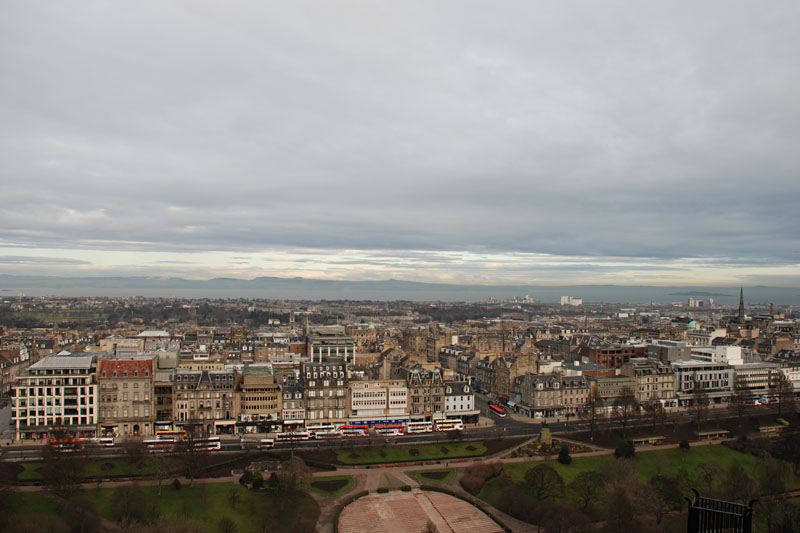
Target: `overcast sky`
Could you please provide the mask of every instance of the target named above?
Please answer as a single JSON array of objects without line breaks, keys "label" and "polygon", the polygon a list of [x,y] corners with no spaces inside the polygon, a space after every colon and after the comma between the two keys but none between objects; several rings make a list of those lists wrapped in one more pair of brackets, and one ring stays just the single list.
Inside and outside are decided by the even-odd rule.
[{"label": "overcast sky", "polygon": [[65,275],[175,275],[189,278],[279,276],[490,283],[763,284],[800,286],[800,3],[795,1],[743,2],[562,2],[411,2],[249,2],[153,1],[120,2],[3,0],[0,28],[0,272]]}]

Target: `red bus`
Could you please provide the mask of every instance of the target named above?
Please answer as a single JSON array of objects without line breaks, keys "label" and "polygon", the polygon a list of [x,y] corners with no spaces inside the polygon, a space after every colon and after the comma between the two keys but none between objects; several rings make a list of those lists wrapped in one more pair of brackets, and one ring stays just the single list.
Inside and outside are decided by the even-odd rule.
[{"label": "red bus", "polygon": [[339,428],[339,430],[343,436],[347,437],[352,436],[366,436],[368,432],[368,426],[364,425],[344,425]]},{"label": "red bus", "polygon": [[385,435],[394,436],[403,435],[403,428],[402,424],[384,424],[380,425],[375,425],[374,427],[377,434],[381,435]]},{"label": "red bus", "polygon": [[499,417],[506,417],[507,413],[506,413],[505,409],[498,405],[494,404],[489,404],[489,411]]}]

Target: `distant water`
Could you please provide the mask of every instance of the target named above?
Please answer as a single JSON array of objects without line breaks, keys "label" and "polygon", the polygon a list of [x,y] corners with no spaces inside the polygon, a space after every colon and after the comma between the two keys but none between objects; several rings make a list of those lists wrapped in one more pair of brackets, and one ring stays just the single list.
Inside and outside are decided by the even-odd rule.
[{"label": "distant water", "polygon": [[[22,288],[0,287],[0,299],[7,299],[18,296],[22,292],[27,296],[104,297],[122,297],[129,296],[152,297],[255,299],[338,300],[374,300],[383,301],[400,300],[423,301],[477,301],[489,298],[502,299],[528,296],[540,302],[558,303],[561,296],[571,296],[581,298],[586,302],[602,302],[626,304],[667,303],[686,303],[689,297],[702,300],[708,304],[709,292],[717,304],[729,306],[738,304],[738,288],[724,287],[649,287],[603,286],[521,287],[453,286],[415,284],[411,287],[354,286],[345,283],[333,286],[261,288],[221,288],[199,287],[188,288],[106,287],[38,287]],[[794,288],[753,287],[744,289],[746,305],[800,305],[800,289]]]}]

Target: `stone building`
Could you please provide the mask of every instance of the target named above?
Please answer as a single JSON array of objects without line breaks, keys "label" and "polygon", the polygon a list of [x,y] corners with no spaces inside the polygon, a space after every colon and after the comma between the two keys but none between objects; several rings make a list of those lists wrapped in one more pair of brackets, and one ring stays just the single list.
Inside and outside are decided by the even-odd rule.
[{"label": "stone building", "polygon": [[280,387],[276,380],[271,366],[248,366],[243,367],[242,373],[237,376],[237,386],[235,395],[237,419],[236,425],[237,433],[265,433],[276,429],[280,424],[282,408],[282,397]]},{"label": "stone building", "polygon": [[156,418],[154,398],[154,366],[152,358],[122,358],[116,359],[104,359],[100,361],[98,377],[99,389],[99,398],[98,407],[100,436],[126,437],[137,436],[149,436],[155,433],[154,425]]},{"label": "stone building", "polygon": [[444,383],[441,370],[437,367],[426,369],[419,365],[405,370],[409,399],[409,419],[418,421],[444,418],[445,414],[444,389]]},{"label": "stone building", "polygon": [[324,362],[303,363],[301,369],[301,381],[305,397],[306,413],[306,422],[310,424],[341,424],[347,422],[347,405],[348,381],[345,360],[341,358],[335,359],[331,358]]},{"label": "stone building", "polygon": [[211,435],[223,433],[233,434],[236,420],[235,405],[235,375],[233,371],[219,370],[187,370],[178,368],[174,376],[174,413],[176,426]]}]

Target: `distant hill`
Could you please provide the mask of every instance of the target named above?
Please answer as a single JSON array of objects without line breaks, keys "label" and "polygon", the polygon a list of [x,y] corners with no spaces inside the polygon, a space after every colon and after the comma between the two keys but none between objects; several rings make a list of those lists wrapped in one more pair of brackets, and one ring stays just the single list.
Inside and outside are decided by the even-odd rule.
[{"label": "distant hill", "polygon": [[[713,297],[720,305],[734,305],[738,303],[738,287],[651,286],[592,285],[537,286],[533,285],[478,285],[427,283],[397,280],[365,281],[343,281],[296,278],[260,277],[254,279],[216,278],[205,280],[190,280],[174,277],[69,277],[0,275],[0,297],[14,296],[22,292],[28,295],[97,296],[169,296],[207,298],[242,298],[321,299],[447,301],[475,301],[491,298],[502,299],[528,296],[542,302],[558,302],[561,295],[566,295],[583,298],[584,302],[641,303],[657,303],[684,302],[687,296]],[[800,305],[800,288],[754,286],[744,288],[745,303],[749,305],[756,304]]]}]

